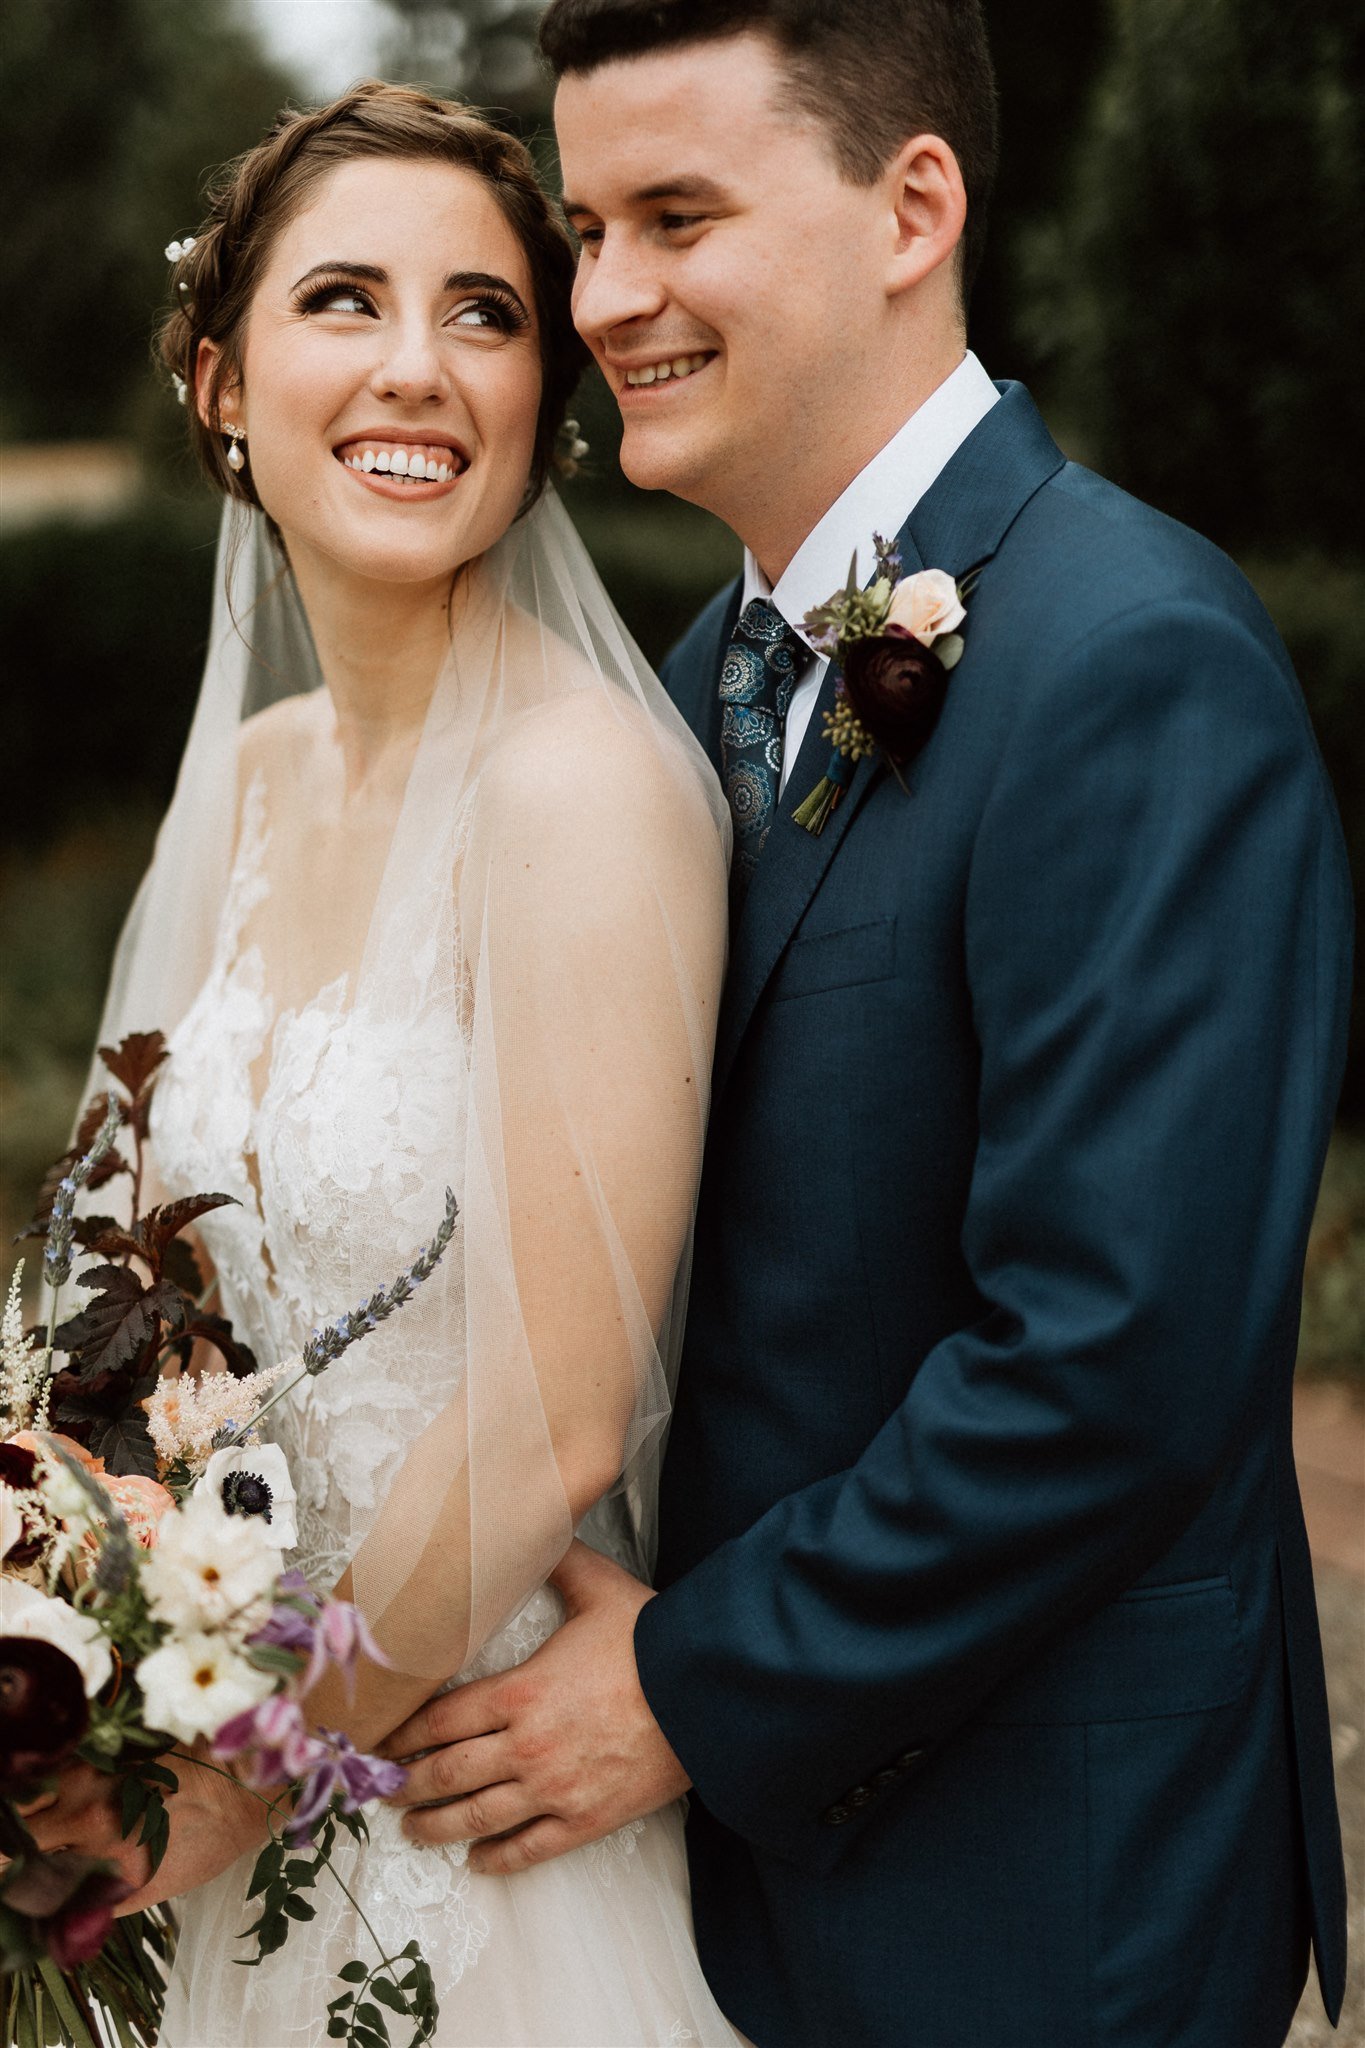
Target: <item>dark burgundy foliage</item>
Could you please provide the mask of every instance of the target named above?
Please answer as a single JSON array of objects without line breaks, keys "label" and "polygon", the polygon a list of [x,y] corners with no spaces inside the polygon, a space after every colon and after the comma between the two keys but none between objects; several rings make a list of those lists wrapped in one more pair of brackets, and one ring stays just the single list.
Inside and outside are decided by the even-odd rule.
[{"label": "dark burgundy foliage", "polygon": [[0,1636],[0,1797],[21,1800],[34,1796],[39,1784],[69,1755],[86,1731],[89,1714],[81,1673],[72,1659],[50,1642],[38,1638]]},{"label": "dark burgundy foliage", "polygon": [[156,1462],[141,1404],[153,1390],[162,1365],[176,1355],[185,1363],[197,1338],[217,1348],[230,1372],[240,1377],[256,1371],[256,1360],[225,1319],[200,1308],[203,1280],[198,1263],[179,1233],[234,1198],[223,1194],[196,1194],[138,1214],[154,1090],[169,1052],[162,1033],[136,1033],[99,1052],[117,1087],[94,1096],[82,1117],[74,1146],[49,1170],[27,1236],[46,1237],[57,1184],[89,1150],[113,1103],[117,1104],[131,1157],[116,1147],[88,1179],[92,1189],[124,1175],[132,1181],[131,1221],[123,1223],[107,1213],[76,1218],[73,1235],[81,1248],[103,1262],[76,1276],[91,1298],[56,1329],[55,1348],[67,1356],[53,1383],[55,1423],[105,1463],[110,1475],[156,1475]]},{"label": "dark burgundy foliage", "polygon": [[902,767],[920,752],[932,734],[943,707],[949,676],[938,657],[901,627],[891,625],[879,636],[856,640],[849,646],[842,663],[844,689],[858,718],[893,763]]}]

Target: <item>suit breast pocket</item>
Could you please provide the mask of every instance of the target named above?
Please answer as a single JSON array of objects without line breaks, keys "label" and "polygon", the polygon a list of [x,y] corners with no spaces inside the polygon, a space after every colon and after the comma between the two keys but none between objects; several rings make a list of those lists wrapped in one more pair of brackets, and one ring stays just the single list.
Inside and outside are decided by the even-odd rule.
[{"label": "suit breast pocket", "polygon": [[826,932],[796,937],[787,950],[772,982],[771,999],[776,1002],[825,991],[848,988],[890,979],[896,971],[896,917],[890,916]]}]

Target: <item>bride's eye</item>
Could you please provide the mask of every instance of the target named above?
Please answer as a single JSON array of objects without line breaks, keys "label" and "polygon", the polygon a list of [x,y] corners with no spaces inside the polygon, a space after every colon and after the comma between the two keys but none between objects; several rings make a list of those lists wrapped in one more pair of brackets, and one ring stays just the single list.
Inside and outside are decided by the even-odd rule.
[{"label": "bride's eye", "polygon": [[370,314],[375,310],[368,294],[354,285],[338,281],[323,281],[314,285],[298,299],[299,308],[303,313],[332,312]]},{"label": "bride's eye", "polygon": [[492,294],[486,294],[474,299],[464,301],[454,308],[450,318],[452,325],[508,335],[522,331],[529,323],[525,311],[518,302]]}]

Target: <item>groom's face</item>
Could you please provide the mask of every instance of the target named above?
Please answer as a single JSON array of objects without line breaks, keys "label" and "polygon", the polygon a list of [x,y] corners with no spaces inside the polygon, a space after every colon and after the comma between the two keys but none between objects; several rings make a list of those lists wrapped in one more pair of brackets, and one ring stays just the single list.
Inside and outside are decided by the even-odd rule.
[{"label": "groom's face", "polygon": [[747,34],[611,63],[563,78],[555,102],[567,214],[581,244],[574,317],[622,408],[622,468],[643,488],[664,488],[716,511],[743,532],[754,503],[841,435],[848,396],[878,360],[889,310],[885,282],[889,204],[881,187],[854,187],[840,173],[825,126],[783,104],[785,78],[779,53],[766,36]]}]

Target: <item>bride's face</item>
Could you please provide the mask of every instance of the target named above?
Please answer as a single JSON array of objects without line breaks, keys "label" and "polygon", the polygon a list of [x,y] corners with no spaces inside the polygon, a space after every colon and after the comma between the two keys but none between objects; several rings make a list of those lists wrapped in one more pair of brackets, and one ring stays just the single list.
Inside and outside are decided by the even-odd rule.
[{"label": "bride's face", "polygon": [[530,471],[542,384],[527,255],[485,184],[473,173],[439,163],[366,158],[337,167],[278,236],[251,304],[245,337],[241,388],[224,396],[223,417],[244,427],[250,471],[260,502],[279,526],[295,562],[310,554],[361,578],[403,583],[437,582],[493,544],[515,519]]}]

